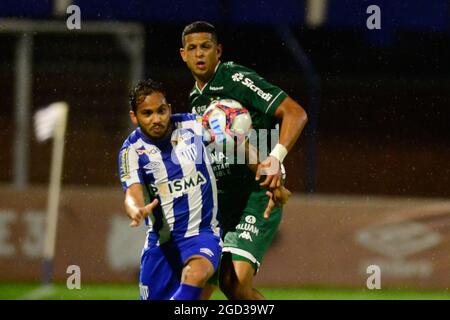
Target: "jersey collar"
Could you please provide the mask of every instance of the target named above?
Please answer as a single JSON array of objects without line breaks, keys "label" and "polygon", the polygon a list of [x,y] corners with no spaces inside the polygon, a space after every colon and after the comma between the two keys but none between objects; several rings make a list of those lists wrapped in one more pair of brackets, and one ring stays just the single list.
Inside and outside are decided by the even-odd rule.
[{"label": "jersey collar", "polygon": [[144,134],[139,126],[136,130],[138,133],[140,138],[146,143],[154,145],[158,147],[161,147],[167,144],[168,143],[170,143],[174,128],[172,123],[169,124],[172,128],[168,130],[171,130],[172,132],[170,134],[165,137],[158,140],[154,140],[149,138],[145,133]]}]

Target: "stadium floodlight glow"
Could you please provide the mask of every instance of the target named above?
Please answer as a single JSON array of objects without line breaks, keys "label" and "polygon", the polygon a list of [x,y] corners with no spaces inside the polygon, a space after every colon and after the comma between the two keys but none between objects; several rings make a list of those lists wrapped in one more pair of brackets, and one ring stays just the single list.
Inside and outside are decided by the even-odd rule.
[{"label": "stadium floodlight glow", "polygon": [[41,143],[53,137],[53,144],[49,188],[48,192],[47,213],[45,235],[43,258],[43,282],[47,284],[51,282],[53,270],[53,260],[55,253],[56,237],[58,216],[59,202],[61,187],[62,170],[63,166],[64,141],[67,123],[67,119],[69,107],[67,103],[63,102],[55,102],[47,107],[36,112],[34,119],[35,123],[35,130],[37,138]]}]

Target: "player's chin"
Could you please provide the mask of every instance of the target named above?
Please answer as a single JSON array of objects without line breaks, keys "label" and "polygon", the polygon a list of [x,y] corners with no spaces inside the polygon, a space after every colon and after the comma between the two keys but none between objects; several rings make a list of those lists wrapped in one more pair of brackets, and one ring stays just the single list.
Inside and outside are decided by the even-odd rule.
[{"label": "player's chin", "polygon": [[200,76],[205,76],[203,75],[207,74],[209,69],[207,67],[201,68],[200,68],[196,66],[194,70],[195,75]]},{"label": "player's chin", "polygon": [[163,137],[165,135],[166,131],[167,130],[160,129],[162,130],[147,130],[147,135],[152,138],[154,139],[158,139]]}]

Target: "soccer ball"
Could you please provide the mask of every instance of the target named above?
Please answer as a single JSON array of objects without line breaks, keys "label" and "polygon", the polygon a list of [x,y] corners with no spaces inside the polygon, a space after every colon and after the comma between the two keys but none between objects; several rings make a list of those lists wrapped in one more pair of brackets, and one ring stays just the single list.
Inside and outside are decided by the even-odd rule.
[{"label": "soccer ball", "polygon": [[202,124],[203,126],[211,136],[211,141],[215,141],[216,144],[223,145],[230,147],[241,144],[249,133],[252,127],[252,119],[247,109],[242,106],[239,102],[231,99],[220,99],[212,102],[205,111],[202,118]]}]

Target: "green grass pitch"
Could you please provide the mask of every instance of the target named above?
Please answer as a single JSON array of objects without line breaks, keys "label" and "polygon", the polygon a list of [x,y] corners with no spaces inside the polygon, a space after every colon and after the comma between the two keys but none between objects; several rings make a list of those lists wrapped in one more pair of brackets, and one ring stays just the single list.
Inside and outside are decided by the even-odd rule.
[{"label": "green grass pitch", "polygon": [[[80,289],[68,290],[64,283],[58,283],[51,286],[43,287],[40,284],[32,283],[0,282],[0,300],[13,299],[33,299],[40,300],[44,299],[57,300],[138,300],[139,290],[137,285],[129,284],[82,284]],[[332,288],[304,287],[302,288],[260,288],[261,293],[265,295],[267,299],[274,300],[356,300],[365,299],[401,300],[405,299],[412,300],[419,299],[446,300],[450,300],[450,290],[405,290],[383,289],[377,290]],[[215,300],[224,300],[225,296],[217,289],[211,298]]]}]

